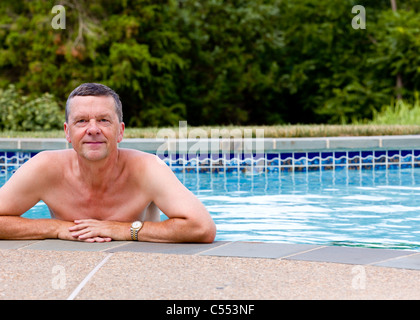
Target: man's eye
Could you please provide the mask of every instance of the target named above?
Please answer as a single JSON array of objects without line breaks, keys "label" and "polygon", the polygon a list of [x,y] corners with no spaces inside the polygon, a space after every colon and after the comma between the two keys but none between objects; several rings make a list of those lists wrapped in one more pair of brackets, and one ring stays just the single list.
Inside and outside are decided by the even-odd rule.
[{"label": "man's eye", "polygon": [[109,122],[109,120],[107,119],[101,119],[101,122]]},{"label": "man's eye", "polygon": [[81,119],[76,122],[78,123],[82,123],[87,122],[85,121],[87,120]]}]

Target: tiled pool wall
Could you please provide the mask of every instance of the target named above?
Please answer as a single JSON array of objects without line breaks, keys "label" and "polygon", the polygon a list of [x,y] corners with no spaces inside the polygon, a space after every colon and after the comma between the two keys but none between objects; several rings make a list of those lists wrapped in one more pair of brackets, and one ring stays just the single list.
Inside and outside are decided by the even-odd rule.
[{"label": "tiled pool wall", "polygon": [[[241,171],[264,172],[305,172],[325,170],[379,170],[420,167],[420,136],[377,136],[373,137],[339,137],[331,138],[233,139],[170,140],[164,139],[127,139],[120,143],[120,148],[130,148],[156,154],[175,172],[237,172]],[[68,149],[73,147],[64,139],[25,139],[0,139],[0,175],[10,174],[17,170],[22,164],[41,151],[47,150]]]}]

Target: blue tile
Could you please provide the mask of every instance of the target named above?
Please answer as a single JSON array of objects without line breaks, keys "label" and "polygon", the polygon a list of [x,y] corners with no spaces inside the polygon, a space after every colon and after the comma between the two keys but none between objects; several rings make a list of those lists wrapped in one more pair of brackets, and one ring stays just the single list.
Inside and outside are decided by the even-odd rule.
[{"label": "blue tile", "polygon": [[307,154],[305,153],[294,153],[293,156],[295,160],[298,160],[303,158],[307,158]]},{"label": "blue tile", "polygon": [[362,151],[361,154],[361,159],[362,163],[372,163],[374,159],[374,156],[373,151]]},{"label": "blue tile", "polygon": [[[231,153],[205,154],[168,154],[168,152],[158,155],[174,172],[207,172],[211,171],[218,172],[237,172],[249,167],[260,167],[257,172],[271,171],[269,172],[288,171],[305,172],[323,170],[341,170],[348,168],[351,170],[380,170],[404,168],[416,168],[420,167],[420,150],[412,150],[406,149],[401,150],[395,150],[369,151],[364,150],[344,151],[285,152],[256,153]],[[37,154],[37,152],[27,152],[25,151],[13,152],[0,151],[0,164],[5,164],[1,169],[3,174],[10,172],[15,172],[18,167]]]},{"label": "blue tile", "polygon": [[336,159],[334,161],[336,165],[343,165],[347,164],[348,159],[347,156],[346,152],[335,152],[334,158]]},{"label": "blue tile", "polygon": [[325,153],[321,153],[321,160],[322,158],[321,164],[326,165],[330,165],[334,163],[334,154],[331,152],[327,152]]},{"label": "blue tile", "polygon": [[273,159],[275,160],[267,160],[267,166],[278,166],[279,164],[279,160],[277,159]]},{"label": "blue tile", "polygon": [[367,157],[372,156],[374,155],[373,151],[363,151],[361,152],[362,158],[366,158]]},{"label": "blue tile", "polygon": [[318,157],[320,157],[320,153],[318,152],[309,152],[307,155],[308,159],[320,158]]},{"label": "blue tile", "polygon": [[280,157],[281,157],[282,160],[286,160],[287,159],[293,158],[293,154],[291,153],[281,153]]},{"label": "blue tile", "polygon": [[267,155],[266,153],[266,158],[267,160],[271,160],[274,159],[279,158],[279,154],[277,153],[268,153]]},{"label": "blue tile", "polygon": [[375,151],[375,163],[385,163],[387,159],[386,151]]},{"label": "blue tile", "polygon": [[399,151],[388,151],[388,162],[399,162],[400,160],[400,155]]},{"label": "blue tile", "polygon": [[411,150],[401,150],[401,156],[405,157],[406,156],[411,155],[409,156],[413,155],[413,151]]}]

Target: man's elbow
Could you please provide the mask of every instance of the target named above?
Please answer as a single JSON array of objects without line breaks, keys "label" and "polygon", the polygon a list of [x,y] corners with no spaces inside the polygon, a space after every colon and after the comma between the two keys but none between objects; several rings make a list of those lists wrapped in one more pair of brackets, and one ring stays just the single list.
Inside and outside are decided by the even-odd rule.
[{"label": "man's elbow", "polygon": [[199,231],[197,235],[197,239],[196,242],[205,243],[210,243],[214,242],[216,235],[216,227],[214,221],[210,221],[206,223],[202,223],[200,227],[199,226]]}]

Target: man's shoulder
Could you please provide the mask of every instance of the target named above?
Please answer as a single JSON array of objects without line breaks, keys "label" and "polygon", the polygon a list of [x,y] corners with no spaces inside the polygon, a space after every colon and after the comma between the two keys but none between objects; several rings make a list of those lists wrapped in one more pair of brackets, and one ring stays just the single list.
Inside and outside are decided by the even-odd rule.
[{"label": "man's shoulder", "polygon": [[74,150],[70,149],[65,149],[67,150],[54,150],[42,151],[37,154],[31,159],[33,162],[46,163],[51,164],[63,161],[69,160],[74,153]]},{"label": "man's shoulder", "polygon": [[159,168],[159,166],[166,165],[159,157],[153,154],[132,149],[119,149],[126,163],[132,168],[142,171],[151,169],[155,168]]},{"label": "man's shoulder", "polygon": [[124,159],[129,162],[144,161],[149,161],[154,158],[155,158],[155,155],[145,152],[133,149],[131,149],[119,148],[120,155],[123,156]]},{"label": "man's shoulder", "polygon": [[73,152],[69,149],[70,150],[58,150],[44,151],[40,152],[30,159],[24,166],[35,169],[43,170],[43,173],[46,174],[53,171],[56,169],[60,170],[69,161],[71,157]]},{"label": "man's shoulder", "polygon": [[30,183],[36,182],[36,183],[39,188],[42,188],[44,182],[48,182],[50,185],[57,179],[61,177],[65,163],[62,159],[66,159],[65,153],[69,153],[62,151],[44,151],[40,152],[34,156],[22,165],[16,172],[13,176],[13,181],[16,181],[21,184]]}]

